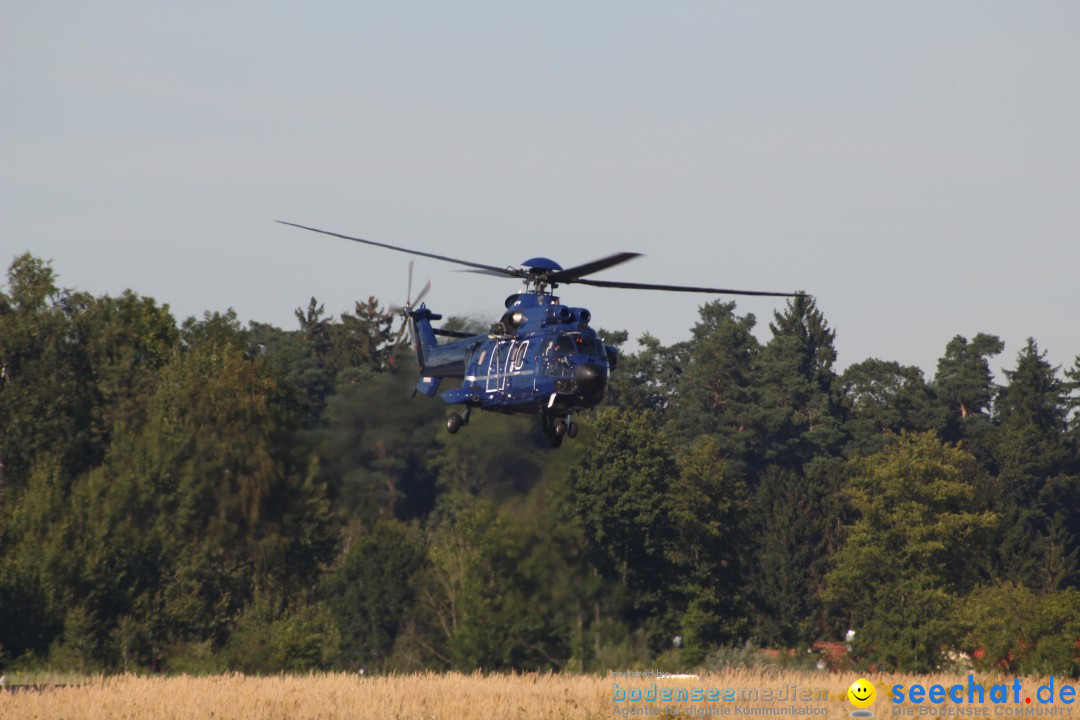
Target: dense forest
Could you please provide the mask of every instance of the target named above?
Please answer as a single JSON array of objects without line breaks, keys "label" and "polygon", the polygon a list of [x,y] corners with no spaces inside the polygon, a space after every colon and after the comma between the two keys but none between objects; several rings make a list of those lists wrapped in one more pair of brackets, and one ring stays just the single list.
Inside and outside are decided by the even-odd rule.
[{"label": "dense forest", "polygon": [[[553,452],[532,421],[485,414],[452,438],[442,428],[447,406],[410,393],[417,377],[404,352],[390,363],[392,318],[374,297],[333,318],[312,298],[291,329],[239,322],[232,311],[177,322],[167,306],[133,292],[104,298],[61,288],[50,264],[27,253],[13,260],[0,299],[0,667],[167,672],[464,669],[603,670],[636,666],[708,667],[754,647],[797,648],[800,658],[814,641],[837,641],[853,628],[852,663],[925,672],[964,659],[991,669],[1078,675],[1080,660],[1080,361],[1061,372],[1030,339],[998,383],[989,367],[1005,346],[990,333],[949,341],[930,379],[918,368],[871,358],[838,372],[833,331],[812,298],[795,298],[774,314],[767,343],[753,335],[756,319],[724,301],[705,303],[687,341],[666,347],[648,334],[620,358],[605,404],[581,420],[581,436]],[[601,332],[609,344],[625,344],[626,332]]]}]

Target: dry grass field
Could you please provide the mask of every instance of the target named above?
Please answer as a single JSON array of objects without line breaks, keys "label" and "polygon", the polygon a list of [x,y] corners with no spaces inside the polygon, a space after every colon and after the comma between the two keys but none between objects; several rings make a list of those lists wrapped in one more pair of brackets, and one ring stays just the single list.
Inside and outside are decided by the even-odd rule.
[{"label": "dry grass field", "polygon": [[[494,718],[591,718],[655,716],[680,717],[723,716],[847,718],[853,709],[845,694],[855,675],[781,671],[736,670],[687,679],[630,679],[584,675],[516,674],[425,674],[376,677],[339,674],[300,676],[247,677],[235,674],[206,677],[158,677],[120,676],[88,679],[79,686],[0,692],[0,719],[103,720],[157,718],[233,720],[367,718],[412,720]],[[931,717],[983,714],[990,717],[1049,715],[1072,717],[1072,704],[1040,704],[1033,698],[1046,679],[1021,678],[1020,704],[1012,703],[1013,678],[975,676],[987,693],[985,704],[946,703],[896,706],[890,702],[890,688],[895,684],[948,687],[968,683],[967,675],[913,676],[869,675],[879,694],[872,708],[877,718],[910,716]],[[631,698],[638,693],[701,689],[703,694],[715,687],[722,699],[693,701],[614,701],[615,684]],[[991,704],[989,693],[994,684],[1008,684],[1008,703]],[[1055,698],[1066,682],[1056,679]]]}]

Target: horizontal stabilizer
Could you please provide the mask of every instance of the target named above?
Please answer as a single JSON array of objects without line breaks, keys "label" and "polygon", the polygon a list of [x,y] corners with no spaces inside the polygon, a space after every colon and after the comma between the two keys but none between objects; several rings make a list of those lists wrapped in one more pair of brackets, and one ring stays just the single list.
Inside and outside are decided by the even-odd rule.
[{"label": "horizontal stabilizer", "polygon": [[416,386],[417,391],[428,397],[434,397],[438,390],[442,377],[421,377]]}]

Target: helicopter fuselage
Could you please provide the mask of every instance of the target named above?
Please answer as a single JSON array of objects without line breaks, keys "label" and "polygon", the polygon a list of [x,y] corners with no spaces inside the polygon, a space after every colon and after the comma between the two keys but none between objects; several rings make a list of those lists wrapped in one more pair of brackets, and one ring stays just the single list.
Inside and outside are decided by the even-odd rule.
[{"label": "helicopter fuselage", "polygon": [[595,407],[604,397],[610,372],[616,362],[616,348],[605,345],[589,325],[591,315],[587,309],[562,306],[558,298],[548,293],[525,292],[508,297],[506,312],[487,334],[479,334],[440,344],[430,322],[441,318],[423,305],[410,312],[421,376],[417,386],[418,391],[429,396],[436,395],[442,378],[460,378],[461,386],[443,391],[439,396],[446,402],[489,411],[563,419],[568,425],[571,412]]},{"label": "helicopter fuselage", "polygon": [[[384,243],[280,220],[283,224],[376,247],[465,266],[471,272],[525,281],[525,290],[506,299],[506,314],[485,334],[470,335],[431,327],[431,321],[441,319],[419,301],[430,287],[430,281],[414,302],[411,298],[412,266],[410,262],[408,299],[401,311],[413,335],[421,376],[416,390],[433,398],[444,378],[461,378],[461,387],[445,390],[440,395],[448,403],[465,405],[463,416],[453,411],[447,419],[447,429],[454,434],[466,423],[473,408],[507,413],[540,416],[543,430],[553,447],[559,447],[564,436],[575,438],[578,425],[570,419],[573,411],[595,407],[605,396],[609,374],[617,364],[617,348],[605,346],[589,326],[591,315],[587,309],[563,306],[551,292],[561,284],[579,283],[596,287],[675,292],[786,297],[805,297],[805,293],[723,289],[712,287],[594,279],[590,276],[640,256],[634,252],[619,252],[565,269],[549,258],[537,257],[524,261],[521,267],[502,267]],[[438,335],[455,337],[455,341],[439,344]]]}]

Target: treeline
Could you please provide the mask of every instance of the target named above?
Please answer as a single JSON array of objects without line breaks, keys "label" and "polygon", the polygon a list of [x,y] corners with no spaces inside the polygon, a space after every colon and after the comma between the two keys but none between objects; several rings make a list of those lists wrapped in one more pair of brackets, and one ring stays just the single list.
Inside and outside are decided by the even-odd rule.
[{"label": "treeline", "polygon": [[[133,292],[101,298],[60,288],[50,264],[25,254],[12,263],[0,302],[0,667],[181,672],[446,668],[597,670],[646,664],[674,668],[717,664],[744,647],[801,648],[855,631],[855,662],[906,671],[929,671],[964,658],[990,669],[1077,675],[1080,670],[1080,362],[1061,374],[1029,340],[999,386],[989,368],[1004,344],[991,334],[948,343],[932,378],[894,362],[868,359],[837,373],[833,331],[812,299],[796,298],[774,316],[764,345],[752,333],[756,319],[721,301],[704,304],[689,340],[668,347],[645,335],[639,352],[622,356],[604,408],[583,419],[580,437],[553,452],[532,421],[482,415],[453,438],[441,428],[446,409],[440,402],[410,396],[416,373],[407,353],[391,356],[391,318],[373,298],[334,318],[314,300],[297,314],[297,329],[240,324],[230,311],[177,323],[167,307]],[[622,344],[627,333],[612,332],[606,342]]]}]

